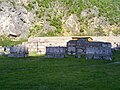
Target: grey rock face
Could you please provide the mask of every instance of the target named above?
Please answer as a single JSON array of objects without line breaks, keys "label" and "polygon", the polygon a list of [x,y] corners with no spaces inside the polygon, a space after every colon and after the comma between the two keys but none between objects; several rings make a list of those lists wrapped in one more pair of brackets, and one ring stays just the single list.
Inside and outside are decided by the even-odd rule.
[{"label": "grey rock face", "polygon": [[16,37],[27,38],[27,37],[29,33],[29,28],[31,27],[33,20],[34,22],[34,18],[32,14],[33,13],[28,12],[23,6],[20,6],[23,4],[19,4],[20,2],[18,4],[18,2],[14,4],[10,2],[13,2],[13,0],[9,0],[11,1],[2,1],[2,3],[0,3],[0,10],[1,8],[0,15],[0,19],[1,17],[0,22],[0,35],[5,35],[13,37]]},{"label": "grey rock face", "polygon": [[84,10],[84,11],[81,12],[81,16],[86,17],[90,17],[94,15],[94,16],[98,16],[99,12],[98,8],[95,6],[93,8],[89,8]]},{"label": "grey rock face", "polygon": [[68,18],[67,20],[66,18],[66,20],[62,26],[62,29],[65,31],[67,31],[71,33],[72,34],[70,35],[75,34],[80,32],[80,22],[78,21],[79,19],[75,14],[71,14]]},{"label": "grey rock face", "polygon": [[103,29],[107,27],[106,26],[110,25],[109,22],[106,17],[94,17],[92,18],[88,21],[90,29],[90,30],[93,29],[100,27]]}]

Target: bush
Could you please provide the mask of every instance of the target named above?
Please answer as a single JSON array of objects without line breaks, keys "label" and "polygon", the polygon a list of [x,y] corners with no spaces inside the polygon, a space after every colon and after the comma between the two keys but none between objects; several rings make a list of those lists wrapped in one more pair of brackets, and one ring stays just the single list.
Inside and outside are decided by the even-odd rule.
[{"label": "bush", "polygon": [[27,41],[26,39],[21,39],[18,41],[13,41],[9,38],[2,36],[0,36],[0,46],[13,46],[18,44],[22,44],[20,43]]}]

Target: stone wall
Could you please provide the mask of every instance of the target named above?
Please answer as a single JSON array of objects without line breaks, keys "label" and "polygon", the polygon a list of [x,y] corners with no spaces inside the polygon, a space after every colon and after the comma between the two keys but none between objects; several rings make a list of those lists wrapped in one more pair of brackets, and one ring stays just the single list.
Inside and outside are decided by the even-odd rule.
[{"label": "stone wall", "polygon": [[3,56],[4,54],[4,47],[0,46],[0,56]]},{"label": "stone wall", "polygon": [[[74,40],[69,41],[68,43],[69,43],[67,47],[72,46],[74,46],[75,50],[74,48],[74,52],[77,58],[81,58],[83,55],[87,57],[86,58],[87,60],[92,59],[99,59],[112,60],[112,54],[111,47],[111,43],[105,42],[97,42],[99,41],[95,42],[96,41],[89,42],[87,38],[83,38],[79,39],[75,41],[74,42],[77,42],[73,44],[73,41]],[[69,48],[67,48],[67,53],[69,53]],[[73,52],[73,49],[70,50]],[[71,41],[72,43],[70,43]]]},{"label": "stone wall", "polygon": [[46,55],[45,53],[46,58],[64,58],[66,54],[66,47],[46,47]]},{"label": "stone wall", "polygon": [[64,58],[66,54],[67,55],[74,55],[78,58],[80,58],[84,55],[85,55],[87,60],[92,59],[98,60],[102,59],[107,60],[112,60],[112,56],[111,43],[107,42],[96,42],[94,41],[90,42],[89,43],[88,38],[80,38],[82,39],[75,40],[71,40],[67,43],[67,47],[46,47],[46,52],[45,56],[48,58]]},{"label": "stone wall", "polygon": [[53,46],[51,47],[59,46],[63,46],[61,47],[67,46],[67,42],[72,39],[70,38],[72,37],[33,37],[35,38],[30,38],[29,37],[28,42],[22,44],[24,45],[29,48],[28,49],[28,50],[31,54],[31,52],[35,52],[39,54],[45,54],[46,52],[46,47],[50,47]]},{"label": "stone wall", "polygon": [[89,43],[87,38],[83,38],[85,39],[78,39],[76,45],[76,54],[77,58],[81,58],[81,55],[85,55],[86,53],[86,49]]},{"label": "stone wall", "polygon": [[76,55],[76,42],[78,41],[74,40],[69,40],[71,41],[67,42],[67,54],[70,55]]},{"label": "stone wall", "polygon": [[93,41],[97,41],[106,42],[110,42],[112,44],[112,48],[119,47],[120,47],[120,36],[101,36],[97,37],[95,36],[91,36],[92,39],[93,37]]},{"label": "stone wall", "polygon": [[92,59],[99,59],[112,60],[112,54],[111,47],[111,43],[97,42],[91,42],[87,45],[86,52],[86,59],[89,59],[87,60]]},{"label": "stone wall", "polygon": [[[31,54],[31,52],[35,52],[39,54],[45,54],[46,51],[46,47],[55,46],[65,46],[66,48],[67,44],[72,43],[74,43],[72,44],[68,45],[67,49],[68,47],[68,54],[70,55],[74,54],[73,55],[75,54],[75,49],[74,45],[75,42],[74,41],[68,42],[68,41],[72,40],[72,36],[70,37],[32,37],[28,39],[28,42],[25,42],[21,45],[26,45],[24,46],[28,47],[28,50]],[[91,36],[92,39],[93,37],[93,41],[104,42],[110,42],[112,44],[112,48],[119,47],[120,47],[120,35],[119,37],[115,37],[111,36],[110,37],[104,36],[97,37],[95,36]]]},{"label": "stone wall", "polygon": [[16,58],[23,57],[27,57],[28,55],[28,50],[25,46],[21,45],[17,45],[17,46],[10,47],[10,54],[8,54],[8,57],[18,57]]}]

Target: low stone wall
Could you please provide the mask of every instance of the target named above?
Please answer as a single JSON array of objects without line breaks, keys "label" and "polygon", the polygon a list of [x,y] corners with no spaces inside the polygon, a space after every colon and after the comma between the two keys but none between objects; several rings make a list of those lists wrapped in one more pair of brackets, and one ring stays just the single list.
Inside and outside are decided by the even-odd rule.
[{"label": "low stone wall", "polygon": [[86,59],[89,59],[87,60],[92,59],[101,59],[108,60],[112,60],[112,54],[111,47],[111,43],[97,42],[91,42],[87,45],[86,52]]},{"label": "low stone wall", "polygon": [[79,58],[81,58],[81,55],[85,55],[86,54],[86,50],[87,46],[89,43],[87,38],[83,39],[78,39],[76,45],[76,56]]},{"label": "low stone wall", "polygon": [[76,55],[76,42],[78,41],[74,40],[69,40],[71,41],[67,42],[67,54],[70,55]]},{"label": "low stone wall", "polygon": [[0,56],[6,55],[4,53],[4,47],[0,46]]},{"label": "low stone wall", "polygon": [[46,57],[49,58],[64,58],[66,54],[67,55],[74,55],[78,58],[81,58],[82,55],[85,55],[87,60],[92,59],[99,60],[97,59],[112,60],[112,54],[111,47],[111,43],[107,42],[93,42],[95,41],[90,42],[89,43],[88,38],[80,38],[82,39],[75,40],[71,40],[67,43],[67,47],[46,47]]},{"label": "low stone wall", "polygon": [[[46,52],[46,47],[55,46],[61,46],[65,47],[64,46],[66,47],[68,43],[72,43],[74,44],[70,44],[72,45],[67,47],[68,49],[68,54],[71,55],[75,55],[76,50],[75,52],[74,40],[73,42],[67,42],[71,40],[72,40],[72,36],[70,37],[32,37],[28,39],[28,42],[25,42],[21,45],[25,45],[28,49],[29,53],[34,52],[38,53],[39,54],[45,54]],[[100,42],[98,41],[103,42],[110,42],[112,44],[112,48],[119,47],[120,47],[120,36],[118,37],[108,36],[110,37],[104,36],[98,36],[100,37],[93,36],[89,36],[94,39],[93,40],[93,41],[97,41]]]},{"label": "low stone wall", "polygon": [[36,37],[32,38],[29,38],[27,43],[23,43],[23,46],[24,44],[27,48],[28,46],[28,51],[31,52],[35,52],[39,54],[45,54],[46,52],[46,47],[50,47],[53,46],[51,47],[59,46],[63,46],[61,47],[67,46],[67,42],[72,39],[70,38],[72,37]]},{"label": "low stone wall", "polygon": [[99,59],[112,60],[112,54],[111,47],[111,43],[105,42],[94,42],[96,41],[89,42],[87,38],[83,38],[79,39],[75,41],[71,40],[68,42],[68,46],[66,47],[70,47],[71,46],[75,48],[76,49],[71,49],[67,48],[67,54],[70,55],[68,54],[70,50],[75,53],[75,54],[77,58],[81,58],[83,55],[87,57],[86,58],[87,60],[92,59]]},{"label": "low stone wall", "polygon": [[25,46],[21,45],[16,46],[10,47],[10,54],[8,54],[8,57],[19,57],[17,58],[22,57],[27,57],[28,55],[28,50]]},{"label": "low stone wall", "polygon": [[92,39],[93,37],[93,41],[108,42],[110,42],[112,44],[112,48],[119,47],[120,47],[120,36],[101,36],[97,37],[95,36],[91,36]]},{"label": "low stone wall", "polygon": [[64,58],[66,54],[66,47],[46,47],[46,52],[45,57],[48,58]]}]

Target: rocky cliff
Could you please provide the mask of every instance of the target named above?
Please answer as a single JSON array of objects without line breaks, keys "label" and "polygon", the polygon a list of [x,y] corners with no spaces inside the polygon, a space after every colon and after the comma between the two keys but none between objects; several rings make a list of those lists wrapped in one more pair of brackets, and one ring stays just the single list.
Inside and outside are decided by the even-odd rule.
[{"label": "rocky cliff", "polygon": [[0,3],[0,35],[5,35],[10,37],[19,38],[26,38],[29,36],[61,36],[80,35],[87,35],[104,36],[109,35],[110,32],[115,35],[120,35],[120,11],[119,7],[120,3],[119,0],[107,0],[105,3],[104,0],[55,0],[1,0]]},{"label": "rocky cliff", "polygon": [[6,35],[10,37],[14,37],[17,38],[15,37],[27,38],[29,33],[29,29],[31,26],[34,20],[33,14],[32,13],[27,11],[25,7],[23,7],[23,4],[27,4],[25,2],[26,0],[3,0],[5,1],[1,1],[0,4],[0,19],[1,17],[0,22],[0,35]]}]

